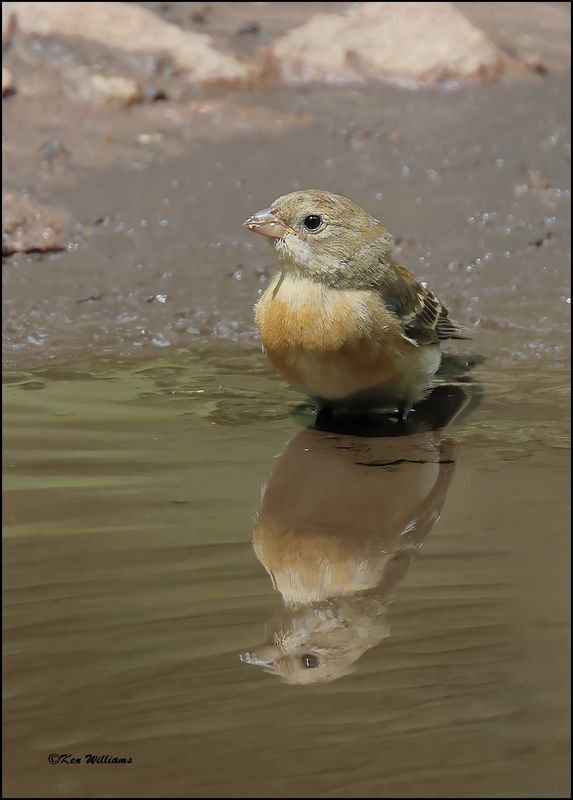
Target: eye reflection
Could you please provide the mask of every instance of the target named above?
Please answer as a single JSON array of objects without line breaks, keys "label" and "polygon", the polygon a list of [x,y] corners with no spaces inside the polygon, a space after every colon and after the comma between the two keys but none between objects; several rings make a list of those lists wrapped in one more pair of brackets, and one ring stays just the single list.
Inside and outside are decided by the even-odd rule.
[{"label": "eye reflection", "polygon": [[318,667],[320,662],[318,656],[311,654],[304,654],[301,659],[303,664],[306,669],[310,669]]},{"label": "eye reflection", "polygon": [[312,214],[307,216],[304,220],[304,224],[307,229],[311,230],[315,230],[319,228],[322,223],[322,218],[318,215]]}]

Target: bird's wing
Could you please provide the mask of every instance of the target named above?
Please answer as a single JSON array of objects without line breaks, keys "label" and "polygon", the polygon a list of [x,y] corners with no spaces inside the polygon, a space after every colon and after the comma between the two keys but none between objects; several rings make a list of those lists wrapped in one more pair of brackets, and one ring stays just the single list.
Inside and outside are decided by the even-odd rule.
[{"label": "bird's wing", "polygon": [[383,287],[383,298],[386,305],[399,319],[404,336],[418,345],[434,344],[445,339],[468,339],[463,327],[449,317],[449,311],[431,291],[423,286],[403,267],[397,262],[392,262],[390,271]]}]

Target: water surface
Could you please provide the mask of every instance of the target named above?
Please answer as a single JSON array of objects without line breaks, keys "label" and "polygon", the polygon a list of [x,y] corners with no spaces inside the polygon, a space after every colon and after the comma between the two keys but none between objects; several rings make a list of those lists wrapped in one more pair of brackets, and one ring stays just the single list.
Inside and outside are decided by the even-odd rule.
[{"label": "water surface", "polygon": [[[450,426],[437,431],[451,412],[451,393],[402,437],[379,433],[312,431],[313,413],[300,407],[301,398],[274,377],[259,354],[231,349],[176,358],[125,362],[99,360],[6,373],[4,386],[5,792],[8,796],[91,797],[387,796],[504,797],[564,796],[568,793],[569,681],[568,381],[561,368],[551,364],[500,370],[486,361],[455,388],[472,399]],[[334,651],[335,667],[319,680],[292,680],[293,670],[269,672],[239,659],[279,631],[295,655],[324,636],[323,609],[344,623]],[[307,570],[308,586],[288,605],[253,549],[253,531],[263,525],[267,558],[284,559],[285,571]],[[108,754],[133,758],[125,765],[49,764],[49,754]],[[317,601],[321,558],[346,570]],[[284,532],[306,530],[300,554],[285,551]],[[362,580],[372,599],[361,607],[353,581]],[[320,502],[325,510],[323,531],[315,510]]]}]

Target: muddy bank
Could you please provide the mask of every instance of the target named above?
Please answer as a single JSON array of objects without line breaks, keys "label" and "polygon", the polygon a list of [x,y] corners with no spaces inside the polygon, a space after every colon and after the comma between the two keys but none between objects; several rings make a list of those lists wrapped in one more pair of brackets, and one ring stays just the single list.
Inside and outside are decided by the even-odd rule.
[{"label": "muddy bank", "polygon": [[[75,164],[73,140],[64,140],[69,153],[42,167],[46,176],[35,184],[35,197],[73,212],[69,249],[45,257],[17,255],[4,264],[4,355],[8,365],[90,352],[129,355],[159,347],[187,348],[212,335],[256,345],[250,308],[273,269],[272,253],[240,229],[241,220],[285,191],[313,184],[349,195],[384,220],[399,242],[399,257],[419,278],[429,281],[462,320],[478,328],[481,348],[520,359],[565,358],[569,313],[569,213],[570,207],[568,113],[563,100],[569,79],[552,75],[536,86],[475,88],[464,94],[412,94],[384,86],[361,91],[317,88],[294,96],[289,90],[249,94],[252,106],[271,102],[277,113],[308,118],[288,129],[221,135],[219,141],[210,141],[208,120],[203,131],[183,123],[175,133],[150,124],[137,129],[149,139],[128,141],[137,154],[112,167],[93,168]],[[4,115],[8,143],[22,126],[16,105]],[[226,95],[225,102],[243,103],[244,96]],[[178,152],[166,155],[164,140]],[[30,165],[15,159],[27,171]]]},{"label": "muddy bank", "polygon": [[[523,4],[519,21],[510,25],[509,4],[466,4],[459,7],[513,58],[543,61],[544,70],[529,69],[526,79],[476,85],[453,91],[436,89],[412,92],[380,83],[365,83],[359,87],[304,86],[197,87],[163,58],[103,48],[100,42],[13,32],[5,58],[13,86],[3,102],[4,191],[21,205],[7,205],[4,253],[17,252],[4,261],[4,365],[11,367],[91,355],[124,356],[191,349],[214,337],[257,348],[251,306],[273,271],[272,253],[239,228],[243,219],[278,195],[305,186],[320,186],[352,197],[382,219],[397,238],[399,259],[444,298],[457,317],[477,330],[479,351],[506,362],[550,360],[558,367],[567,360],[570,301],[569,75],[563,69],[564,44],[555,26],[565,12],[562,4],[546,4],[548,13],[540,16],[539,4]],[[246,63],[309,19],[308,4],[225,4],[145,4],[175,26],[208,34],[213,47]],[[100,74],[117,77],[120,83],[92,79]],[[18,229],[20,219],[31,220],[32,231]],[[314,4],[314,13],[325,11],[328,4]],[[131,83],[138,88],[136,98],[127,91]]]}]

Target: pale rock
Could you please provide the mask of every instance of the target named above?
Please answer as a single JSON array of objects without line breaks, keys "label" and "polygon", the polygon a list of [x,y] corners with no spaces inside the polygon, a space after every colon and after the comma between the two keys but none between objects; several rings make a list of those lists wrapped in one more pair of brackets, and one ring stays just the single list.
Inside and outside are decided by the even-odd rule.
[{"label": "pale rock", "polygon": [[133,79],[120,76],[107,76],[97,73],[91,73],[86,67],[79,67],[67,72],[66,77],[66,91],[73,99],[82,102],[128,107],[143,100],[143,91],[137,82]]},{"label": "pale rock", "polygon": [[2,252],[3,256],[18,252],[43,252],[65,249],[69,239],[66,232],[70,224],[70,216],[65,210],[35,202],[23,193],[13,192],[5,192],[2,196]]},{"label": "pale rock", "polygon": [[451,2],[372,2],[352,4],[344,14],[323,14],[315,16],[277,41],[269,50],[268,57],[271,67],[283,81],[296,83],[315,82],[351,83],[366,80],[393,80],[414,85],[495,79],[512,62],[483,32],[469,21]]},{"label": "pale rock", "polygon": [[4,2],[2,6],[3,30],[9,23],[10,18],[14,13],[18,30],[23,33],[44,36],[65,36],[89,41],[125,52],[144,55],[161,54],[168,56],[177,70],[188,74],[190,78],[198,82],[241,81],[248,77],[248,67],[231,56],[219,52],[212,46],[209,35],[187,31],[167,22],[136,3],[106,2]]}]

